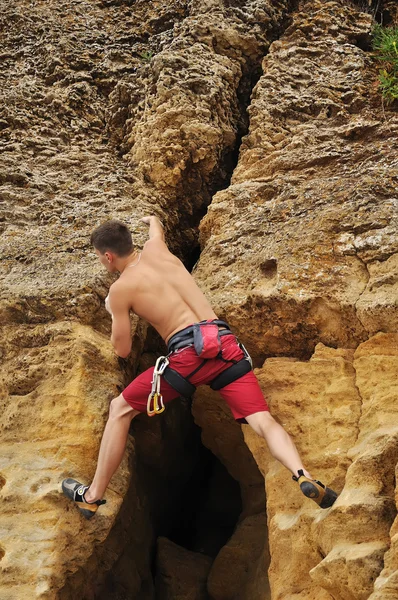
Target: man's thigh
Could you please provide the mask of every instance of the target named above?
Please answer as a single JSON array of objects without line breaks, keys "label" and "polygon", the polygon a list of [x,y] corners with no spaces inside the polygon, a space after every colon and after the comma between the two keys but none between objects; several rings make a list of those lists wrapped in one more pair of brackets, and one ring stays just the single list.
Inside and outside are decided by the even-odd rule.
[{"label": "man's thigh", "polygon": [[268,405],[253,371],[251,371],[218,391],[229,406],[234,417],[237,421],[245,423],[247,416],[260,412],[269,412]]},{"label": "man's thigh", "polygon": [[[122,395],[125,401],[135,410],[139,412],[147,412],[147,407],[148,397],[151,392],[152,381],[153,377],[154,367],[151,367],[138,376],[123,390]],[[161,377],[160,391],[163,397],[163,402],[166,404],[179,396],[178,392],[167,383],[163,377]]]}]

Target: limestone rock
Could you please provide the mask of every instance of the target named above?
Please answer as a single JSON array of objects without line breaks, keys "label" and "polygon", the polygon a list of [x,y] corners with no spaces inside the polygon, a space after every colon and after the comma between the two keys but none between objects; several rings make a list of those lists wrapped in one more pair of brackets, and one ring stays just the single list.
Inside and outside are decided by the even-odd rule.
[{"label": "limestone rock", "polygon": [[265,516],[264,512],[244,518],[239,524],[235,533],[219,553],[212,566],[208,579],[208,589],[212,600],[236,600],[246,598],[254,600],[270,600],[269,586],[266,574],[269,558],[266,539],[266,529]]},{"label": "limestone rock", "polygon": [[[331,591],[331,579],[335,589],[341,586],[342,597],[351,600],[367,599],[373,589],[373,582],[382,570],[384,554],[390,545],[394,531],[390,532],[397,510],[395,495],[395,471],[398,460],[398,429],[396,417],[398,357],[398,334],[379,334],[358,347],[354,356],[354,366],[356,373],[356,384],[362,399],[361,416],[358,423],[359,432],[358,437],[349,454],[352,463],[348,469],[343,493],[328,517],[320,528],[323,552],[328,553],[325,559],[311,574],[318,583]],[[394,591],[398,596],[398,587]],[[347,574],[341,577],[343,571]]]},{"label": "limestone rock", "polygon": [[163,600],[208,600],[209,596],[207,592],[207,578],[212,561],[211,558],[205,555],[189,551],[164,538],[159,538],[157,548],[157,566],[156,589],[157,597]]},{"label": "limestone rock", "polygon": [[201,427],[203,444],[212,451],[226,467],[232,477],[239,482],[242,500],[242,513],[241,518],[258,513],[263,512],[265,504],[264,490],[264,482],[252,455],[245,444],[240,425],[234,420],[228,407],[217,392],[203,386],[197,390],[192,408],[193,415],[196,423]]},{"label": "limestone rock", "polygon": [[226,467],[231,475],[239,482],[242,501],[242,511],[236,529],[227,543],[218,554],[211,568],[208,583],[210,595],[215,600],[235,600],[248,597],[252,600],[266,600],[266,591],[269,587],[267,573],[269,563],[268,536],[264,510],[265,508],[264,481],[252,456],[244,441],[240,425],[234,421],[229,409],[218,393],[206,387],[202,387],[196,392],[192,410],[196,423],[201,427],[203,444],[211,450]]},{"label": "limestone rock", "polygon": [[[78,579],[80,570],[90,557],[101,557],[105,564],[112,564],[112,534],[106,542],[127,491],[131,470],[126,459],[114,478],[107,494],[107,502],[92,521],[87,522],[61,493],[60,484],[63,478],[72,476],[83,482],[90,481],[95,468],[100,437],[110,401],[121,383],[109,343],[85,326],[61,325],[32,327],[8,327],[2,332],[3,348],[6,352],[1,365],[2,386],[0,420],[1,446],[0,458],[2,515],[0,540],[2,574],[0,592],[1,600],[22,600],[34,598],[57,598],[67,579]],[[87,567],[81,589],[87,592],[94,586],[95,574]]]},{"label": "limestone rock", "polygon": [[206,292],[221,317],[226,317],[241,335],[259,366],[266,356],[289,355],[308,358],[319,340],[327,345],[353,348],[379,330],[394,332],[398,326],[396,265],[398,212],[395,192],[398,174],[394,147],[398,133],[398,118],[393,110],[383,113],[375,88],[377,73],[366,50],[372,18],[344,2],[311,0],[301,2],[289,28],[271,47],[263,62],[263,74],[254,90],[249,110],[250,128],[241,145],[238,165],[234,172],[230,187],[216,194],[201,225],[202,254],[195,273],[198,282]]},{"label": "limestone rock", "polygon": [[[102,304],[110,281],[87,250],[92,227],[111,217],[121,218],[133,228],[136,247],[143,245],[147,232],[138,217],[156,212],[164,221],[172,249],[190,261],[195,253],[197,223],[218,188],[201,228],[202,255],[195,276],[217,310],[236,328],[260,367],[270,357],[258,374],[274,413],[293,435],[310,470],[343,494],[331,511],[322,511],[302,497],[284,469],[271,460],[263,442],[245,426],[244,435],[266,480],[271,560],[270,579],[273,600],[389,600],[397,597],[396,383],[397,363],[397,252],[396,153],[398,122],[395,110],[381,106],[376,84],[377,72],[369,51],[371,18],[357,8],[370,3],[338,0],[300,0],[289,24],[290,1],[170,0],[122,0],[35,2],[19,0],[3,9],[1,84],[5,99],[1,107],[0,230],[1,411],[0,494],[3,506],[0,538],[1,600],[92,598],[100,593],[101,579],[129,545],[136,555],[127,579],[131,594],[146,600],[154,594],[149,569],[153,531],[146,499],[136,479],[136,442],[129,441],[127,456],[108,493],[108,503],[89,524],[60,493],[59,484],[64,476],[91,478],[109,402],[125,383],[108,341],[110,322]],[[261,479],[243,445],[239,428],[218,404],[211,407],[211,396],[199,395],[194,417],[204,426],[203,438],[241,484],[244,506],[241,523],[212,568],[209,582],[215,595],[244,600],[266,600],[268,555],[259,514]],[[162,541],[159,562],[169,575],[189,563],[189,585],[162,577],[157,583],[168,597],[204,597],[210,561]],[[172,467],[159,442],[164,429],[141,428],[151,455],[143,465]],[[146,334],[146,326],[134,319],[132,370],[136,367]],[[236,588],[221,585],[229,561],[233,561]],[[382,14],[396,19],[396,6],[388,0]],[[243,134],[239,160],[228,188],[237,149]],[[269,47],[247,114],[246,106]],[[259,560],[251,565],[246,548],[252,548]]]},{"label": "limestone rock", "polygon": [[[54,11],[51,5],[37,5],[25,0],[3,12],[2,19],[13,26],[4,28],[3,46],[6,101],[2,109],[3,129],[1,185],[4,219],[0,241],[2,289],[0,299],[0,318],[42,323],[70,317],[98,328],[104,319],[102,301],[109,282],[89,253],[89,234],[97,224],[112,217],[122,218],[134,231],[134,242],[140,247],[146,238],[147,227],[138,221],[141,216],[156,212],[164,222],[174,250],[189,256],[196,237],[193,231],[214,190],[229,174],[232,153],[243,126],[238,97],[246,92],[253,64],[261,59],[274,32],[284,20],[288,1],[267,2],[259,9],[256,0],[247,1],[240,9],[219,2],[189,5],[181,1],[155,3],[135,2],[133,9],[123,3],[103,2],[91,4],[78,0],[73,5],[61,0]],[[16,65],[13,58],[17,46],[26,60]]]},{"label": "limestone rock", "polygon": [[[268,359],[257,373],[263,388],[269,395],[272,412],[293,437],[308,469],[315,476],[342,494],[331,509],[323,510],[302,496],[284,468],[271,459],[264,443],[248,427],[244,427],[245,438],[265,476],[271,564],[269,574],[273,599],[316,598],[327,600],[337,597],[343,600],[365,600],[372,594],[374,584],[375,598],[383,598],[383,585],[389,594],[397,594],[395,583],[395,528],[390,529],[396,514],[395,487],[395,470],[398,459],[396,412],[397,391],[396,386],[398,351],[396,334],[379,334],[359,346],[356,352],[330,349],[319,344],[309,363],[282,359]],[[385,573],[382,572],[384,555],[386,559]]]},{"label": "limestone rock", "polygon": [[[4,444],[2,494],[7,507],[4,538],[0,542],[6,600],[39,597],[90,597],[98,563],[104,573],[121,553],[127,509],[121,512],[123,534],[114,546],[110,532],[123,496],[127,493],[128,467],[124,465],[109,503],[86,535],[79,515],[60,498],[56,485],[67,475],[91,477],[107,411],[108,394],[123,387],[122,374],[105,337],[109,335],[110,322],[102,304],[112,278],[104,275],[89,247],[89,234],[96,225],[110,218],[121,218],[133,229],[135,245],[143,246],[148,229],[137,220],[145,214],[159,214],[170,234],[171,248],[187,256],[196,242],[195,227],[216,186],[229,177],[235,144],[244,129],[245,114],[239,98],[248,96],[253,65],[258,62],[287,14],[288,0],[261,3],[249,0],[238,7],[230,3],[167,1],[153,3],[112,0],[38,3],[22,0],[3,9],[1,86],[5,96],[0,115],[1,140],[0,311],[2,364],[7,383],[2,388]],[[136,538],[146,540],[133,581],[135,594],[141,581],[148,578],[150,527],[145,506]],[[31,517],[33,500],[25,488],[31,484],[45,533],[51,526],[51,534],[33,532],[28,544],[22,545],[23,520]],[[132,362],[136,367],[147,329],[135,319],[132,324],[134,340]],[[74,432],[66,451],[58,447],[66,430]],[[42,538],[40,560],[31,549]],[[42,425],[36,420],[44,405],[47,417]],[[42,476],[30,481],[44,459]],[[142,501],[132,489],[133,507]],[[87,403],[91,412],[82,419]],[[202,80],[202,73],[209,73],[209,81]],[[59,412],[49,410],[55,402]]]}]

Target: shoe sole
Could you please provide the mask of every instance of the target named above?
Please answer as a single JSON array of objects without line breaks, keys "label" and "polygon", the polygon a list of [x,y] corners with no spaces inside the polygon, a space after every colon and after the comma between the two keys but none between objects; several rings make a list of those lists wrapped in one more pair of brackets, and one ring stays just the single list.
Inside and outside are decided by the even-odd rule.
[{"label": "shoe sole", "polygon": [[323,488],[315,483],[307,480],[300,484],[300,488],[303,494],[307,497],[313,500],[322,508],[328,508],[333,505],[337,498],[337,494],[331,489],[327,487]]}]

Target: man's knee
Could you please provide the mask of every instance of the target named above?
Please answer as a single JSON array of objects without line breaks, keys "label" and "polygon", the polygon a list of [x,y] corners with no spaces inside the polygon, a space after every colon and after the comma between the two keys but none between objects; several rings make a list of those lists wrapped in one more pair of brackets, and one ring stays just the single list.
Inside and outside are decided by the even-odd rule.
[{"label": "man's knee", "polygon": [[118,419],[120,418],[133,419],[139,412],[132,408],[130,404],[127,403],[122,394],[112,400],[110,404],[109,415],[109,419]]},{"label": "man's knee", "polygon": [[260,436],[264,437],[271,427],[277,423],[269,411],[262,411],[246,417],[248,423]]}]

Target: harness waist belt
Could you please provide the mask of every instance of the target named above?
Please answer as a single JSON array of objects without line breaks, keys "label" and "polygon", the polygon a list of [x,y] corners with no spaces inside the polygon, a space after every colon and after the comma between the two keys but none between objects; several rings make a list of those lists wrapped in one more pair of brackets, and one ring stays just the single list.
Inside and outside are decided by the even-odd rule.
[{"label": "harness waist belt", "polygon": [[[238,343],[244,354],[244,358],[237,360],[227,360],[222,357],[222,351],[219,352],[217,358],[232,365],[226,369],[213,379],[210,383],[210,387],[216,391],[228,385],[241,377],[250,371],[253,367],[251,359],[245,347],[239,341]],[[196,386],[189,380],[196,372],[202,368],[207,361],[206,357],[199,366],[187,376],[183,376],[170,366],[166,366],[163,375],[164,379],[183,397],[190,398],[196,390]],[[190,345],[194,345],[194,325],[191,325],[173,335],[168,342],[168,351],[171,353],[178,349]],[[200,323],[210,323],[226,329],[219,330],[219,336],[232,334],[231,330],[226,322],[216,319],[212,321],[203,321]]]},{"label": "harness waist belt", "polygon": [[[192,324],[173,335],[169,340],[167,345],[169,353],[188,345],[193,344],[194,340],[194,328]],[[216,319],[211,322],[219,327],[223,327],[226,329],[222,329],[218,332],[220,336],[231,334],[231,331],[227,323],[218,319]]]}]

